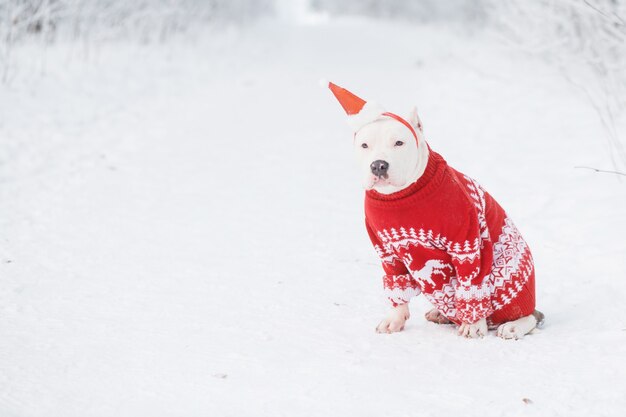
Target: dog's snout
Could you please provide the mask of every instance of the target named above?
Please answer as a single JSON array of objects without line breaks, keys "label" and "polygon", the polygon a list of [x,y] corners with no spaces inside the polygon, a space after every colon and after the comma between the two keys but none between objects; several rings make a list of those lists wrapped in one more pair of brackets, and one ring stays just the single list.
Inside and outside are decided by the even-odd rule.
[{"label": "dog's snout", "polygon": [[376,160],[370,164],[371,172],[378,177],[382,177],[387,175],[387,172],[389,168],[389,163],[383,160]]}]

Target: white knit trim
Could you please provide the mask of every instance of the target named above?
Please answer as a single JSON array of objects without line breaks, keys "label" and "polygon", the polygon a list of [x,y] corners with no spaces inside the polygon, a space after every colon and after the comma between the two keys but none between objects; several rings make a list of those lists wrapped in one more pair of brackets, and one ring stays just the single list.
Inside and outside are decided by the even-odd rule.
[{"label": "white knit trim", "polygon": [[422,291],[418,288],[412,288],[410,287],[405,289],[395,288],[391,289],[387,288],[384,288],[384,295],[391,301],[396,304],[405,304],[409,302],[411,298],[418,296]]},{"label": "white knit trim", "polygon": [[491,288],[489,282],[485,282],[481,285],[476,285],[464,286],[460,285],[456,287],[456,298],[459,300],[469,301],[470,300],[480,300],[491,297]]},{"label": "white knit trim", "polygon": [[385,275],[383,278],[384,295],[393,303],[398,304],[404,304],[409,302],[412,297],[418,296],[421,292],[421,290],[411,278],[410,274],[403,274],[399,275]]},{"label": "white knit trim", "polygon": [[420,246],[429,249],[437,249],[446,251],[454,260],[461,262],[473,262],[480,254],[481,243],[478,237],[472,241],[458,242],[452,241],[438,233],[437,235],[431,230],[425,230],[421,228],[417,230],[413,228],[406,229],[402,227],[398,229],[393,228],[380,230],[377,234],[383,246],[387,252],[396,252],[403,248],[407,249],[411,246]]}]

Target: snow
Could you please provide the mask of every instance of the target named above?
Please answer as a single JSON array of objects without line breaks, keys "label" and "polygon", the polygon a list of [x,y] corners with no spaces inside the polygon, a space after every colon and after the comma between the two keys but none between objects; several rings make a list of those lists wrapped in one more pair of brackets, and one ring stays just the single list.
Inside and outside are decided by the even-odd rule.
[{"label": "snow", "polygon": [[[0,404],[0,415],[9,417],[102,416],[611,416],[626,410],[626,320],[624,312],[626,260],[626,188],[618,176],[573,167],[612,168],[600,121],[585,97],[549,66],[494,40],[488,32],[471,34],[451,29],[354,19],[295,27],[281,21],[265,21],[244,30],[209,31],[192,42],[177,40],[154,45],[113,42],[81,47],[65,42],[47,47],[45,61],[36,59],[35,44],[13,51],[22,69],[0,91]],[[412,317],[403,333],[379,336],[373,329],[388,308],[381,295],[381,269],[363,226],[362,192],[351,154],[351,136],[341,107],[316,81],[323,76],[402,115],[417,103],[428,142],[456,168],[478,180],[508,211],[532,248],[536,260],[538,308],[546,314],[546,328],[520,341],[502,341],[493,335],[476,341],[457,337],[454,327],[427,323],[422,317],[429,307],[421,297],[412,303]]]}]

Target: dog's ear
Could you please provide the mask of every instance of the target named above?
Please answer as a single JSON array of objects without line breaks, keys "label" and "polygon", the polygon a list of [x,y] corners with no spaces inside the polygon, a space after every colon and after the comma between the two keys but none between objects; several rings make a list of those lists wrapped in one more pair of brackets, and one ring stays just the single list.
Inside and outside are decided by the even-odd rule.
[{"label": "dog's ear", "polygon": [[417,108],[414,106],[411,110],[409,114],[409,121],[411,125],[415,128],[416,128],[421,132],[423,132],[423,128],[422,123],[419,117],[417,112]]}]

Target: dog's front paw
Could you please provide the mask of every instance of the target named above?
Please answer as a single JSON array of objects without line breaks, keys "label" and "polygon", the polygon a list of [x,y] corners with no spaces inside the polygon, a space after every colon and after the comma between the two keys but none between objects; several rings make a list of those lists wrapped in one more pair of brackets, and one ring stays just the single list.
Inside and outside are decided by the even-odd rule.
[{"label": "dog's front paw", "polygon": [[376,330],[377,333],[389,333],[398,332],[404,329],[405,322],[410,316],[408,304],[403,304],[393,308],[383,320],[377,325]]},{"label": "dog's front paw", "polygon": [[468,323],[462,323],[458,330],[458,335],[468,338],[480,338],[488,334],[488,328],[487,323],[485,318],[482,319],[472,324]]}]

